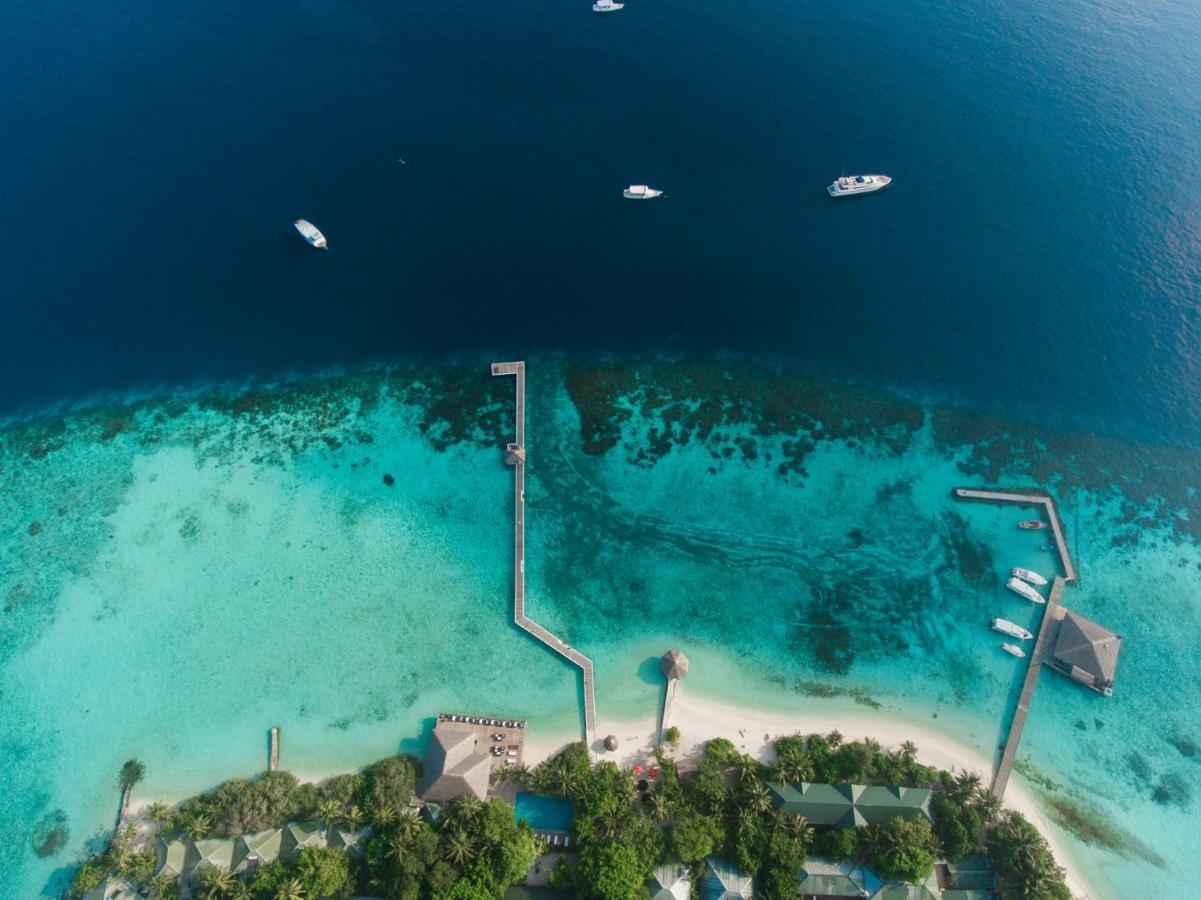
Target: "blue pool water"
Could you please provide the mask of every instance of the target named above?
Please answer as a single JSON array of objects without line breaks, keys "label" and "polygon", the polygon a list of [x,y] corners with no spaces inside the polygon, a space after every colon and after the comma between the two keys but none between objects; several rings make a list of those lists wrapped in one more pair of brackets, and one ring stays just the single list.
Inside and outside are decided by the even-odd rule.
[{"label": "blue pool water", "polygon": [[570,832],[573,819],[572,803],[567,800],[525,792],[518,792],[515,797],[515,816],[520,821],[527,821],[536,831]]}]

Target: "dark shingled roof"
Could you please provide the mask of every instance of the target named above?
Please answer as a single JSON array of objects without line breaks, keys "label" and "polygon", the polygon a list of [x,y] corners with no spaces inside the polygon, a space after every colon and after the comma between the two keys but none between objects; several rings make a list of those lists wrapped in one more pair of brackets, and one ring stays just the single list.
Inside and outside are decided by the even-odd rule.
[{"label": "dark shingled roof", "polygon": [[488,755],[476,750],[477,738],[475,729],[451,724],[439,723],[434,731],[427,754],[425,766],[426,776],[425,787],[421,795],[424,800],[442,803],[452,800],[466,793],[471,793],[483,800],[487,794],[491,761]]},{"label": "dark shingled roof", "polygon": [[1122,640],[1121,636],[1109,631],[1100,625],[1071,611],[1066,611],[1062,621],[1053,655],[1058,666],[1074,677],[1082,674],[1091,677],[1095,686],[1102,688],[1112,685]]}]

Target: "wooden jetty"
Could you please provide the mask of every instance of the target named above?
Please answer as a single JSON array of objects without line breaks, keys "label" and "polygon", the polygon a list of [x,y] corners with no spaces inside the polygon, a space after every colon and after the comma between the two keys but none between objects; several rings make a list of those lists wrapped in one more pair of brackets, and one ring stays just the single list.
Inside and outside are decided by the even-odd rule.
[{"label": "wooden jetty", "polygon": [[270,729],[269,736],[269,758],[268,771],[277,771],[279,767],[280,735],[280,731],[278,726],[274,726]]},{"label": "wooden jetty", "polygon": [[1064,612],[1061,602],[1066,578],[1055,576],[1034,647],[1028,658],[1027,670],[1015,712],[1010,726],[1001,760],[994,775],[991,790],[998,800],[1002,799],[1016,756],[1021,736],[1044,658],[1052,653]]},{"label": "wooden jetty", "polygon": [[515,477],[514,620],[516,625],[579,667],[583,673],[584,695],[585,740],[590,753],[596,749],[595,703],[593,665],[590,659],[544,628],[531,620],[525,615],[524,524],[524,469],[526,462],[525,427],[525,365],[523,361],[492,363],[491,370],[493,376],[516,375],[515,442],[507,444],[505,461],[514,467]]},{"label": "wooden jetty", "polygon": [[957,500],[974,501],[1029,507],[1040,507],[1044,509],[1059,559],[1064,581],[1068,583],[1076,583],[1078,579],[1068,548],[1064,531],[1055,500],[1047,493],[1036,489],[1015,491],[1007,491],[969,488],[956,488],[952,494]]}]

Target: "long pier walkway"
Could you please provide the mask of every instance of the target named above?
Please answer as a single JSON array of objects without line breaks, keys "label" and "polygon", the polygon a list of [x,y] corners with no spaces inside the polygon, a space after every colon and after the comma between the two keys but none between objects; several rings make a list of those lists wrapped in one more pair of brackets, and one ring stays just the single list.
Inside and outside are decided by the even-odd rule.
[{"label": "long pier walkway", "polygon": [[583,673],[584,695],[585,740],[590,753],[594,752],[596,744],[595,703],[593,665],[590,659],[543,627],[529,619],[525,613],[524,494],[524,467],[526,462],[525,429],[525,365],[523,361],[492,363],[491,370],[493,376],[516,375],[516,441],[507,445],[506,461],[515,468],[514,620],[516,625],[579,667]]},{"label": "long pier walkway", "polygon": [[1034,648],[1030,654],[1027,670],[1014,716],[1011,722],[1002,757],[993,779],[991,789],[998,799],[1002,799],[1014,762],[1022,733],[1045,654],[1049,654],[1054,646],[1064,613],[1061,601],[1066,579],[1057,575],[1053,582]]},{"label": "long pier walkway", "polygon": [[1078,579],[1068,548],[1064,531],[1054,498],[1044,492],[1035,490],[1013,491],[1006,491],[965,488],[956,488],[953,493],[954,497],[959,500],[975,501],[1044,508],[1059,558],[1064,581],[1068,583],[1075,583]]}]

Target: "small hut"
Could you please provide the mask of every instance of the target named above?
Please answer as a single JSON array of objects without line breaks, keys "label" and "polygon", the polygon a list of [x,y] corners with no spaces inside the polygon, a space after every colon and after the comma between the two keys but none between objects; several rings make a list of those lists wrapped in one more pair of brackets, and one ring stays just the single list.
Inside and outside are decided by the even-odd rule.
[{"label": "small hut", "polygon": [[617,750],[619,745],[619,740],[616,735],[610,734],[604,739],[604,746],[606,750],[611,752]]},{"label": "small hut", "polygon": [[670,650],[662,656],[660,663],[661,672],[669,682],[681,679],[688,673],[689,661],[683,652],[679,650]]},{"label": "small hut", "polygon": [[506,465],[515,466],[526,462],[526,452],[525,448],[514,445],[510,445],[506,452],[505,459]]}]

